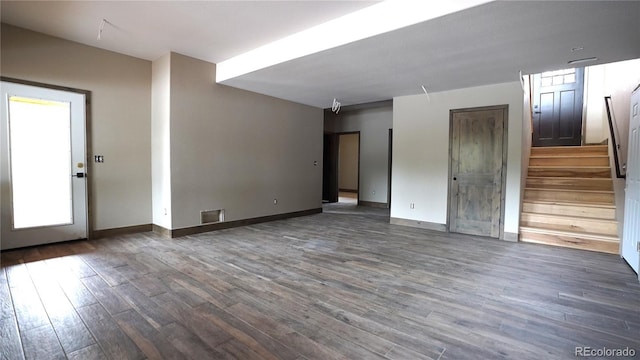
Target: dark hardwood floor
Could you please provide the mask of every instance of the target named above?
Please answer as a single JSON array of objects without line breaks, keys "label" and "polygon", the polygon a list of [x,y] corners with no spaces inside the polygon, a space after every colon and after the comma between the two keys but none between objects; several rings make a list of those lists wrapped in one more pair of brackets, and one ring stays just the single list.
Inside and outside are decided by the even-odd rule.
[{"label": "dark hardwood floor", "polygon": [[434,232],[388,224],[388,210],[329,204],[323,214],[261,224],[168,240],[148,233],[90,241],[80,241],[1,253],[0,277],[0,349],[2,359],[327,359],[575,359],[575,347],[618,349],[632,348],[640,356],[640,285],[633,271],[616,255]]}]

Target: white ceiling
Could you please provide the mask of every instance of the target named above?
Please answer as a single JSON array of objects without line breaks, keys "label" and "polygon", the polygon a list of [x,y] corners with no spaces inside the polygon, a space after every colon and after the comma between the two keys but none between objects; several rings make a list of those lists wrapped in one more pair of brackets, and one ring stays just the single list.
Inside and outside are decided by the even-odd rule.
[{"label": "white ceiling", "polygon": [[[640,57],[640,1],[497,1],[272,66],[224,81],[228,85],[322,108],[330,107],[334,97],[346,105],[389,99],[395,96],[420,93],[422,84],[431,92],[517,80],[519,70],[526,74],[568,67],[569,60],[595,56],[599,59],[585,66]],[[3,1],[1,3],[2,22],[153,61],[170,51],[217,63],[289,35],[374,4],[373,1],[197,1],[121,2],[99,1]],[[98,28],[103,18],[110,22],[104,28],[101,40],[97,40]],[[584,48],[572,52],[571,48]]]},{"label": "white ceiling", "polygon": [[[170,51],[216,63],[289,35],[376,3],[375,1],[147,1],[9,1],[2,0],[0,5],[2,22],[89,45],[149,60],[155,60]],[[97,40],[98,30],[103,18],[112,25],[105,25],[101,39]]]}]

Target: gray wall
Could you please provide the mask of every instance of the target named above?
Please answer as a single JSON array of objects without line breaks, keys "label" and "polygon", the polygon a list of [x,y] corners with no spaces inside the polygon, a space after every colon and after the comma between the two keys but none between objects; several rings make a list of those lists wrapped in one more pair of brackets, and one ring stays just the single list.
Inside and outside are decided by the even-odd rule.
[{"label": "gray wall", "polygon": [[104,163],[90,165],[89,179],[91,187],[91,213],[93,217],[93,229],[98,230],[151,223],[151,62],[107,51],[15,27],[2,23],[1,34],[1,63],[0,74],[3,76],[91,91],[91,121],[89,159],[95,154],[104,155]]},{"label": "gray wall", "polygon": [[[154,184],[159,181],[170,184],[170,200],[155,197],[166,197],[166,192],[154,192],[154,217],[163,217],[165,204],[170,203],[171,230],[200,225],[200,210],[224,209],[226,221],[321,208],[323,110],[221,85],[215,83],[216,65],[175,53],[170,53],[170,115],[169,119],[170,179],[154,179]],[[165,123],[161,117],[159,124]]]},{"label": "gray wall", "polygon": [[153,62],[134,58],[11,26],[2,23],[1,64],[0,74],[3,76],[92,91],[89,159],[95,154],[105,155],[105,163],[92,165],[90,174],[93,229],[100,230],[154,223],[170,229],[200,225],[200,210],[226,208],[226,220],[243,219],[321,207],[323,110],[215,84],[215,65],[176,54],[169,54]]}]

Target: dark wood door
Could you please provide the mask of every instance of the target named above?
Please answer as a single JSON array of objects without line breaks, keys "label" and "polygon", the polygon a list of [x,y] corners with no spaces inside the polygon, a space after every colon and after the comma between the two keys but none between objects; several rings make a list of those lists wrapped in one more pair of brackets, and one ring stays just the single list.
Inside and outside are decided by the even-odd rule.
[{"label": "dark wood door", "polygon": [[449,231],[455,232],[499,238],[501,228],[503,189],[503,170],[505,155],[503,147],[504,142],[503,137],[505,133],[506,107],[452,111],[451,116],[451,156],[450,163],[451,169],[449,201]]},{"label": "dark wood door", "polygon": [[333,133],[324,133],[323,152],[323,196],[322,198],[324,202],[337,202],[339,193],[338,188],[338,145],[339,147],[338,135]]},{"label": "dark wood door", "polygon": [[583,97],[584,87],[584,68],[579,68],[547,72],[534,75],[533,88],[533,135],[532,142],[533,146],[548,146],[581,145]]}]

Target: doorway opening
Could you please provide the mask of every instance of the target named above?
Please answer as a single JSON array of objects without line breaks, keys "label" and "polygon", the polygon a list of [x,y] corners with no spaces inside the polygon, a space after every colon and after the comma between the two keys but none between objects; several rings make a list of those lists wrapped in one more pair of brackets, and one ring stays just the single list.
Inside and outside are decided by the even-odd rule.
[{"label": "doorway opening", "polygon": [[324,153],[323,157],[324,161],[323,176],[323,203],[337,203],[355,205],[359,205],[360,161],[360,131],[354,132],[330,133],[325,133],[324,138]]},{"label": "doorway opening", "polygon": [[338,203],[357,205],[359,201],[359,162],[360,132],[352,132],[350,133],[342,133],[338,135],[338,188],[339,192]]}]

